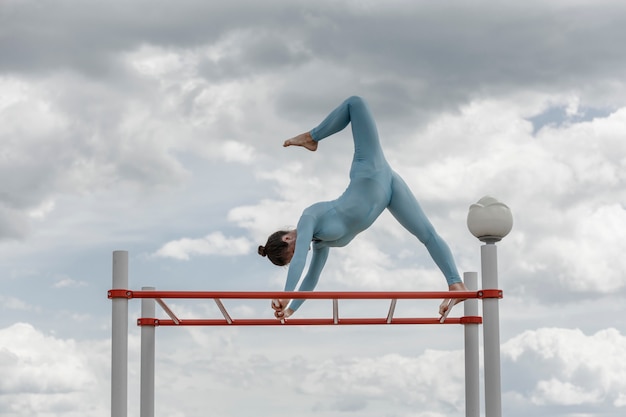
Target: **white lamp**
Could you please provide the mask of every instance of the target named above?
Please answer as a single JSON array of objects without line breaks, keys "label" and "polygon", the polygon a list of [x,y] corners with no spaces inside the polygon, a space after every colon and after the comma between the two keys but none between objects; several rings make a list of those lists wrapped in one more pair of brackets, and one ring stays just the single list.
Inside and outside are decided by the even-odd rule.
[{"label": "white lamp", "polygon": [[470,206],[467,221],[468,227],[471,233],[481,241],[487,243],[494,243],[499,241],[511,231],[513,224],[513,220],[511,211],[507,205],[490,196],[486,196]]}]

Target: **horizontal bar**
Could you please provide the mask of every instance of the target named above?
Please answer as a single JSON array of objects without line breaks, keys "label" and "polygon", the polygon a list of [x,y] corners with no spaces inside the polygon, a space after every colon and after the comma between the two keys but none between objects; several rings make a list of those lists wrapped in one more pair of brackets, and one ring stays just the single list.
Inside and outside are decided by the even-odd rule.
[{"label": "horizontal bar", "polygon": [[466,316],[459,318],[448,318],[444,323],[440,323],[438,318],[393,318],[390,323],[386,318],[341,318],[335,323],[333,318],[314,318],[308,319],[304,318],[300,319],[294,318],[287,319],[282,322],[276,319],[234,319],[229,323],[223,319],[190,319],[180,320],[177,325],[173,320],[149,318],[139,318],[137,322],[137,326],[257,326],[304,325],[387,325],[430,324],[481,324],[483,319],[479,316]]},{"label": "horizontal bar", "polygon": [[260,292],[241,291],[135,291],[124,289],[113,289],[108,291],[108,298],[150,298],[173,299],[206,299],[210,298],[229,299],[362,299],[438,299],[461,298],[465,299],[488,298],[502,298],[502,290],[456,291],[414,292],[395,292],[391,291],[383,292],[333,292],[329,291],[273,292],[264,291]]}]

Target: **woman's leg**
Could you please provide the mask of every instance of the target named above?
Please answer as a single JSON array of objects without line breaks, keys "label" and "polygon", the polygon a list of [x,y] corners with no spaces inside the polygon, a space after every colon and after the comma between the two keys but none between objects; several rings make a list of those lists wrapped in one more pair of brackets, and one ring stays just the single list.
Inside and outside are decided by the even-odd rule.
[{"label": "woman's leg", "polygon": [[445,277],[448,285],[462,282],[457,269],[451,252],[448,246],[445,242],[436,232],[424,213],[414,195],[404,181],[395,171],[392,178],[392,194],[388,209],[401,225],[420,240],[426,247],[434,261]]},{"label": "woman's leg", "polygon": [[354,156],[354,162],[368,163],[372,163],[379,167],[382,163],[386,164],[380,143],[375,122],[367,105],[363,99],[357,96],[352,96],[346,100],[329,114],[319,125],[310,131],[312,139],[317,142],[342,130],[350,123],[351,125],[355,151]]}]

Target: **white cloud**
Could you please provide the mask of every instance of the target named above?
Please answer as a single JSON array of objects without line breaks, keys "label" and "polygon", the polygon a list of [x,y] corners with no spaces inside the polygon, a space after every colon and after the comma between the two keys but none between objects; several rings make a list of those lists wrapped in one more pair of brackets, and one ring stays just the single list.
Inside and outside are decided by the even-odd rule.
[{"label": "white cloud", "polygon": [[0,295],[0,305],[3,310],[19,310],[26,311],[39,310],[38,306],[31,305],[24,301],[15,297],[10,296],[6,296]]},{"label": "white cloud", "polygon": [[[463,394],[464,387],[463,370],[457,365],[462,362],[462,352],[447,352],[427,350],[420,356],[411,358],[393,354],[380,357],[368,358],[333,359],[321,363],[307,373],[298,385],[298,390],[314,398],[326,398],[323,405],[320,400],[319,409],[326,411],[355,411],[377,409],[380,402],[396,404],[398,415],[411,415],[409,411],[413,408],[428,409],[447,409],[453,414],[459,413],[464,405]],[[351,404],[344,401],[347,399],[354,398]]]},{"label": "white cloud", "polygon": [[405,231],[407,244],[405,250],[410,250],[411,256],[407,257],[405,253],[400,256],[382,249],[374,242],[379,241],[380,232],[368,233],[355,239],[349,246],[335,250],[334,264],[325,273],[326,279],[339,282],[347,288],[356,289],[360,291],[382,291],[403,290],[410,291],[425,290],[442,290],[446,288],[445,279],[441,272],[437,270],[426,249],[418,240]]},{"label": "white cloud", "polygon": [[249,163],[254,160],[254,148],[249,145],[240,142],[232,141],[226,141],[222,146],[222,152],[224,157],[226,161],[231,162],[236,162]]},{"label": "white cloud", "polygon": [[228,220],[241,227],[248,229],[253,236],[264,241],[274,231],[281,229],[295,228],[301,213],[307,204],[311,204],[324,193],[324,184],[315,176],[304,173],[302,163],[297,161],[287,163],[272,171],[264,171],[262,166],[256,174],[258,178],[267,182],[274,193],[278,194],[278,199],[265,198],[255,204],[236,207],[231,209],[228,214]]},{"label": "white cloud", "polygon": [[[81,363],[80,358],[72,358],[71,353],[76,353],[77,347],[74,341],[62,341],[42,334],[30,325],[19,323],[0,331],[0,343],[3,347],[2,371],[3,376],[1,386],[3,392],[59,393],[78,390],[84,385],[90,383],[89,375],[84,368],[85,362]],[[45,350],[38,349],[41,346],[46,346]]]},{"label": "white cloud", "polygon": [[526,400],[537,405],[557,405],[561,406],[580,405],[594,406],[603,404],[608,407],[624,407],[623,393],[626,389],[626,337],[615,329],[606,329],[589,336],[577,329],[544,328],[527,331],[511,339],[502,345],[503,367],[511,373],[508,379],[507,390],[518,392],[525,396]]},{"label": "white cloud", "polygon": [[28,213],[31,218],[42,220],[55,209],[55,200],[48,200],[42,202],[39,206],[32,209]]},{"label": "white cloud", "polygon": [[[290,336],[281,331],[263,330],[261,338],[254,330],[208,329],[197,328],[178,337],[175,344],[170,340],[160,344],[165,360],[158,364],[157,390],[162,393],[157,400],[159,409],[170,409],[173,399],[189,398],[184,403],[186,408],[178,408],[182,412],[209,404],[222,415],[243,415],[250,410],[237,399],[245,389],[246,403],[253,401],[257,415],[265,415],[277,407],[287,410],[296,410],[300,416],[333,415],[339,412],[349,412],[368,417],[380,416],[391,409],[397,417],[461,415],[464,406],[462,352],[428,350],[415,356],[390,354],[363,356],[341,349],[329,350],[333,343],[325,344],[326,349],[319,349],[324,337],[340,340],[327,331],[307,335],[307,331],[298,331]],[[314,337],[316,342],[302,344],[297,340]],[[206,391],[211,392],[211,398],[206,397]]]},{"label": "white cloud", "polygon": [[108,409],[109,403],[102,393],[108,391],[106,387],[107,378],[108,343],[77,342],[71,339],[65,340],[46,335],[29,324],[19,323],[0,330],[0,371],[3,377],[0,381],[0,414],[9,417],[46,416],[59,415],[75,417],[84,416],[102,417]]},{"label": "white cloud", "polygon": [[229,238],[225,236],[220,232],[214,232],[202,238],[195,239],[189,238],[184,238],[172,241],[167,243],[154,253],[154,256],[161,257],[167,257],[182,260],[189,260],[192,255],[209,255],[232,256],[247,254],[250,250],[252,243],[247,239],[243,237],[235,238]]},{"label": "white cloud", "polygon": [[597,403],[603,399],[603,393],[597,389],[588,390],[588,387],[583,387],[579,386],[553,378],[549,380],[542,380],[537,383],[536,390],[531,399],[532,402],[539,405],[549,405],[554,404],[566,406],[588,404],[593,404]]},{"label": "white cloud", "polygon": [[580,207],[565,214],[569,220],[570,229],[567,236],[560,234],[544,238],[537,246],[534,258],[546,265],[549,261],[554,269],[554,278],[558,279],[563,286],[580,293],[610,293],[626,285],[626,276],[622,273],[626,268],[626,259],[622,256],[625,248],[623,240],[617,231],[626,227],[626,210],[619,203],[615,203],[595,208],[589,207]]},{"label": "white cloud", "polygon": [[[626,250],[625,242],[616,231],[626,226],[625,194],[626,150],[626,109],[617,110],[607,117],[555,127],[544,127],[535,137],[524,115],[539,105],[527,98],[517,103],[488,100],[470,103],[458,114],[440,115],[413,141],[406,141],[401,149],[391,148],[390,157],[437,221],[452,242],[460,242],[468,231],[450,216],[466,216],[468,204],[487,193],[497,196],[512,208],[514,219],[513,231],[502,244],[503,250],[513,249],[506,268],[514,273],[513,287],[538,288],[548,280],[550,292],[533,292],[539,297],[559,291],[582,297],[611,292],[626,286],[626,277],[622,272],[626,267],[626,261],[620,254]],[[466,253],[460,253],[459,258],[467,258]]]},{"label": "white cloud", "polygon": [[83,281],[79,281],[66,277],[61,277],[53,286],[56,288],[64,288],[71,287],[75,288],[79,287],[83,287],[87,285],[87,283]]}]

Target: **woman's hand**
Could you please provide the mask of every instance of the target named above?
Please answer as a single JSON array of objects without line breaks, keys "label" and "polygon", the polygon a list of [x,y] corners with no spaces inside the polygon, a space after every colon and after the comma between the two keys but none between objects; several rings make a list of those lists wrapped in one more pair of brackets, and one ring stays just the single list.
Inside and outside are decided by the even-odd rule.
[{"label": "woman's hand", "polygon": [[286,318],[292,315],[294,311],[287,307],[290,301],[289,299],[273,299],[271,303],[272,309],[274,310],[274,314],[276,318],[281,320]]},{"label": "woman's hand", "polygon": [[291,308],[287,308],[287,309],[279,311],[275,311],[275,315],[276,319],[282,320],[287,318],[291,316],[294,312]]},{"label": "woman's hand", "polygon": [[[440,304],[439,308],[440,318],[444,318],[444,316],[448,316],[446,314],[450,308],[460,302],[465,301],[465,299],[458,298],[456,299],[446,299]],[[450,291],[469,291],[462,282],[460,283],[456,283],[448,286]],[[450,302],[453,300],[453,303]]]}]

